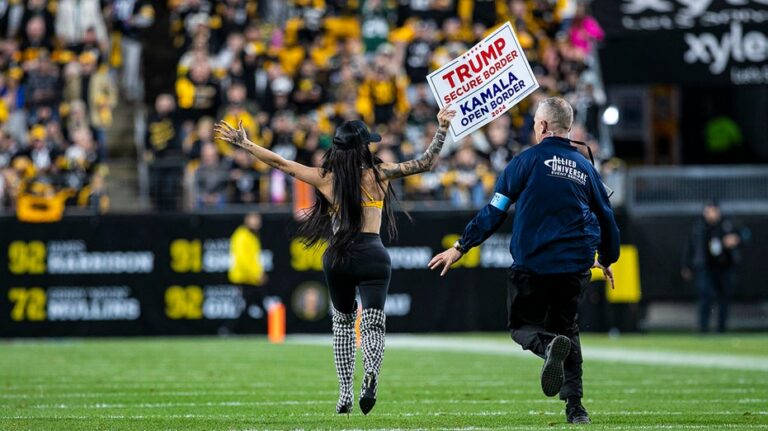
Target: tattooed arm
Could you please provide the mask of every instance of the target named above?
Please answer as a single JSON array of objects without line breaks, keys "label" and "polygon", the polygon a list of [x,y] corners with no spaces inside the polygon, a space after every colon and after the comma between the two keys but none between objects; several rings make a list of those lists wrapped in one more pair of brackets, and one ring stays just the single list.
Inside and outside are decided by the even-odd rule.
[{"label": "tattooed arm", "polygon": [[416,174],[431,170],[434,166],[442,149],[448,128],[452,119],[455,115],[455,110],[449,110],[449,105],[445,105],[439,112],[437,116],[439,127],[429,146],[422,155],[415,159],[400,163],[382,163],[377,166],[382,175],[387,179],[394,179]]},{"label": "tattooed arm", "polygon": [[226,142],[244,149],[268,165],[319,188],[326,182],[329,177],[321,176],[321,169],[306,166],[296,162],[285,159],[280,155],[258,145],[249,140],[242,125],[242,120],[237,130],[225,122],[221,121],[215,125],[215,135]]}]

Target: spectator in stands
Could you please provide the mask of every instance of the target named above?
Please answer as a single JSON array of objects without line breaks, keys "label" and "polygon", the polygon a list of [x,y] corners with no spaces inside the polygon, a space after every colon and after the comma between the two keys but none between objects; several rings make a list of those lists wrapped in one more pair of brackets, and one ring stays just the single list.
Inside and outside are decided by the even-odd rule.
[{"label": "spectator in stands", "polygon": [[183,121],[191,120],[196,121],[205,116],[216,117],[220,104],[220,86],[212,75],[210,65],[206,62],[199,62],[191,65],[188,76],[183,76],[178,79],[176,85],[176,91],[177,101]]},{"label": "spectator in stands", "polygon": [[294,90],[292,96],[293,102],[297,108],[297,113],[304,114],[317,109],[324,101],[325,96],[322,83],[318,75],[319,71],[315,63],[310,60],[306,60],[302,64],[293,86]]},{"label": "spectator in stands", "polygon": [[84,101],[78,99],[71,102],[68,107],[68,113],[66,117],[64,125],[65,127],[65,134],[71,138],[74,131],[80,129],[90,127],[89,119],[87,113],[87,108]]},{"label": "spectator in stands", "polygon": [[109,45],[108,35],[99,0],[59,0],[56,9],[55,31],[56,35],[63,44],[68,47],[75,47],[84,43],[88,32],[93,32],[98,41],[99,47],[102,52],[107,52]]},{"label": "spectator in stands", "polygon": [[29,110],[31,115],[30,121],[42,121],[42,118],[36,118],[39,114],[38,108],[42,107],[49,108],[56,108],[60,99],[59,76],[58,70],[56,66],[46,54],[41,54],[38,59],[26,63],[27,75],[25,87],[25,98],[26,106]]},{"label": "spectator in stands", "polygon": [[45,127],[39,124],[35,124],[29,131],[29,143],[28,147],[20,150],[13,158],[26,158],[37,173],[44,174],[52,171],[56,169],[56,162],[60,154],[60,150],[52,147],[47,141],[47,135]]},{"label": "spectator in stands", "polygon": [[126,100],[131,101],[140,101],[143,97],[143,81],[141,75],[141,68],[142,46],[140,39],[142,30],[150,26],[154,21],[155,12],[152,2],[144,0],[112,0],[108,13],[112,20],[112,27],[117,33],[112,43],[114,51],[119,49],[119,53],[112,52],[112,67],[122,67],[122,77],[121,84]]},{"label": "spectator in stands", "polygon": [[490,163],[490,167],[495,174],[500,174],[512,158],[519,153],[522,149],[521,145],[514,138],[512,134],[511,119],[509,116],[502,116],[490,124],[485,129],[485,136],[491,148],[488,157]]},{"label": "spectator in stands", "polygon": [[368,0],[363,5],[361,12],[361,35],[365,48],[366,53],[375,52],[379,46],[387,42],[390,31],[390,23],[392,20],[392,11],[384,5],[382,0]]},{"label": "spectator in stands", "polygon": [[90,129],[83,127],[72,131],[72,144],[66,150],[59,165],[62,167],[62,181],[67,189],[72,190],[73,194],[79,191],[77,202],[78,206],[87,206],[87,198],[81,194],[87,195],[90,191],[91,187],[87,187],[91,181],[91,176],[95,173],[99,163],[100,162],[95,143]]},{"label": "spectator in stands", "polygon": [[47,136],[47,141],[53,148],[57,149],[64,150],[68,147],[69,143],[62,128],[61,124],[58,120],[52,119],[45,124],[45,128]]},{"label": "spectator in stands", "polygon": [[188,160],[195,162],[199,161],[201,154],[201,150],[203,146],[209,143],[214,143],[213,136],[213,128],[214,122],[211,117],[202,117],[197,123],[194,131],[187,136],[183,145],[184,153]]},{"label": "spectator in stands", "polygon": [[98,58],[91,52],[85,52],[79,56],[82,72],[82,89],[84,93],[88,111],[89,120],[99,146],[100,157],[106,159],[106,130],[112,125],[113,119],[112,113],[117,104],[118,98],[118,92],[117,87],[109,72],[108,66],[104,63],[98,64]]},{"label": "spectator in stands", "polygon": [[[420,84],[413,87],[413,89],[409,94],[409,101],[411,108],[407,122],[410,131],[409,138],[412,142],[420,139],[421,131],[423,127],[427,127],[432,123],[428,120],[433,118],[437,111],[437,107],[433,97],[426,84]],[[425,131],[423,134],[428,135]]]},{"label": "spectator in stands", "polygon": [[221,163],[215,145],[211,144],[205,144],[201,149],[201,160],[200,165],[195,174],[196,196],[197,208],[216,207],[220,207],[226,202],[226,198],[225,194],[229,176],[227,171]]},{"label": "spectator in stands", "polygon": [[236,59],[239,59],[243,51],[245,40],[242,33],[230,33],[227,38],[226,44],[222,50],[218,53],[212,61],[216,70],[229,70],[231,75],[232,71],[231,68]]},{"label": "spectator in stands", "polygon": [[178,188],[180,183],[181,159],[176,165],[168,162],[181,155],[179,124],[175,101],[172,95],[166,93],[156,96],[154,108],[148,117],[146,127],[144,159],[150,164],[150,196],[156,208],[160,210],[177,210],[177,202]]},{"label": "spectator in stands", "polygon": [[570,44],[582,52],[583,54],[588,55],[592,53],[595,43],[601,41],[604,37],[604,32],[598,22],[591,16],[587,14],[586,5],[583,1],[580,1],[577,6],[576,12],[571,22],[569,32]]},{"label": "spectator in stands", "polygon": [[56,2],[53,2],[45,0],[28,0],[25,5],[21,23],[21,28],[26,28],[30,21],[40,18],[45,27],[44,36],[46,38],[50,38],[53,36],[54,22],[55,18],[54,14],[56,7]]},{"label": "spectator in stands", "polygon": [[110,201],[107,193],[105,180],[103,175],[97,174],[92,177],[90,184],[85,187],[84,188],[79,195],[78,201],[78,205],[86,208],[95,213],[104,214],[109,210]]},{"label": "spectator in stands", "polygon": [[13,206],[11,193],[12,195],[13,185],[16,181],[15,176],[15,171],[11,168],[11,163],[14,155],[17,151],[17,144],[13,138],[4,130],[0,128],[0,213],[5,209]]},{"label": "spectator in stands", "polygon": [[179,127],[176,111],[176,105],[173,96],[169,94],[161,94],[156,97],[154,105],[154,109],[150,114],[147,120],[146,134],[145,139],[145,159],[148,161],[164,157],[167,153],[172,153],[180,150],[179,137],[177,131]]},{"label": "spectator in stands", "polygon": [[229,179],[231,184],[232,194],[231,202],[239,204],[251,204],[259,202],[262,176],[260,172],[254,168],[254,158],[245,150],[238,148],[234,150],[232,161],[229,167]]},{"label": "spectator in stands", "polygon": [[713,302],[718,304],[717,332],[726,332],[733,286],[733,270],[740,259],[739,246],[743,240],[733,221],[723,218],[720,206],[717,201],[711,200],[705,204],[701,217],[692,227],[689,239],[684,249],[682,275],[685,280],[693,280],[699,295],[699,311],[698,322],[700,332],[705,333],[709,331],[709,323]]},{"label": "spectator in stands", "polygon": [[7,0],[4,7],[0,9],[0,39],[10,39],[16,36],[21,22],[21,18],[24,12],[25,6],[23,2],[19,1],[12,2]]},{"label": "spectator in stands", "polygon": [[[92,188],[93,176],[99,173],[102,184],[107,171],[98,167],[106,155],[106,130],[111,124],[112,108],[117,104],[117,96],[104,55],[110,43],[99,1],[86,0],[49,2],[44,0],[31,0],[24,2],[9,2],[0,14],[0,28],[3,38],[0,42],[0,128],[3,132],[0,147],[0,175],[2,179],[2,207],[12,209],[17,206],[17,196],[25,197],[24,208],[19,214],[31,215],[30,220],[37,220],[34,208],[39,204],[59,212],[64,204],[81,204],[79,197],[86,188]],[[107,188],[97,186],[101,194]]]},{"label": "spectator in stands", "polygon": [[8,206],[6,198],[6,195],[9,189],[6,185],[7,180],[6,177],[6,173],[7,169],[0,168],[0,211],[5,209],[6,206]]},{"label": "spectator in stands", "polygon": [[182,146],[183,150],[187,162],[184,175],[185,195],[184,204],[185,208],[193,208],[196,206],[195,201],[195,174],[200,164],[202,148],[208,144],[216,146],[213,139],[213,119],[210,117],[203,117],[197,123],[192,131],[185,136]]},{"label": "spectator in stands", "polygon": [[371,118],[373,123],[377,125],[385,125],[398,117],[405,115],[409,108],[407,97],[405,93],[405,82],[403,78],[397,76],[390,70],[391,66],[387,65],[392,55],[392,45],[383,45],[379,48],[381,53],[373,70],[369,73],[360,90],[360,103],[362,107],[361,111],[365,112]]},{"label": "spectator in stands", "polygon": [[453,168],[450,173],[444,175],[443,183],[451,190],[450,195],[451,202],[457,207],[477,207],[481,206],[485,200],[486,192],[486,182],[490,181],[491,187],[495,177],[487,178],[490,174],[487,165],[480,160],[474,148],[470,145],[464,144],[457,152],[453,160]]},{"label": "spectator in stands", "polygon": [[[27,117],[24,109],[22,109],[24,104],[24,88],[21,84],[24,72],[19,66],[10,66],[6,73],[0,74],[0,115],[0,124],[4,124],[6,129],[9,134],[22,143],[26,142],[25,136],[27,129]],[[0,61],[11,63],[17,46],[14,42],[8,42],[3,45],[3,50],[0,54]]]},{"label": "spectator in stands", "polygon": [[16,142],[13,137],[9,135],[7,131],[0,129],[0,169],[8,168],[11,164],[12,159],[14,155],[18,150],[18,146]]},{"label": "spectator in stands", "polygon": [[[244,127],[248,134],[256,139],[254,142],[261,143],[259,138],[260,134],[259,125],[251,112],[257,111],[253,105],[248,103],[247,96],[247,91],[244,85],[239,82],[235,82],[226,91],[226,104],[224,111],[223,120],[231,124],[238,124],[242,121]],[[231,147],[220,141],[216,141],[220,154],[231,155],[232,151]],[[213,122],[211,125],[210,133],[212,133]]]},{"label": "spectator in stands", "polygon": [[53,50],[53,44],[50,36],[48,33],[52,27],[47,18],[47,10],[44,14],[30,14],[28,21],[24,21],[23,27],[24,33],[21,39],[21,44],[20,49],[23,61],[37,59],[43,53],[50,54]]},{"label": "spectator in stands", "polygon": [[[532,108],[537,100],[557,93],[575,102],[578,118],[591,127],[596,96],[593,91],[586,91],[582,79],[588,66],[588,52],[600,37],[595,31],[596,25],[582,6],[578,11],[574,3],[545,0],[480,1],[467,8],[465,2],[400,2],[393,8],[389,2],[375,0],[356,5],[352,3],[274,2],[266,13],[265,5],[239,1],[226,2],[186,1],[171,3],[171,32],[180,56],[176,94],[183,121],[176,130],[180,138],[200,126],[198,120],[206,115],[236,125],[241,119],[255,143],[272,147],[288,158],[309,161],[319,149],[328,147],[335,126],[344,120],[361,119],[375,124],[384,138],[380,154],[397,159],[418,150],[432,134],[424,128],[435,114],[436,105],[425,83],[427,74],[463,52],[499,24],[511,19],[542,89],[471,137],[473,153],[458,151],[433,173],[404,183],[405,199],[450,199],[466,205],[484,201],[489,191],[485,179],[532,143]],[[276,175],[259,193],[260,202],[283,202],[290,197],[292,179]],[[465,159],[474,158],[485,171],[473,174],[481,180],[467,192],[467,185],[457,179],[469,178]],[[204,140],[191,133],[195,139],[183,139],[185,151],[194,161]],[[217,144],[219,155],[227,166],[238,165],[231,148]],[[264,15],[279,16],[289,16],[264,22]],[[456,144],[448,142],[445,150],[456,149]],[[241,200],[233,190],[229,200]]]}]

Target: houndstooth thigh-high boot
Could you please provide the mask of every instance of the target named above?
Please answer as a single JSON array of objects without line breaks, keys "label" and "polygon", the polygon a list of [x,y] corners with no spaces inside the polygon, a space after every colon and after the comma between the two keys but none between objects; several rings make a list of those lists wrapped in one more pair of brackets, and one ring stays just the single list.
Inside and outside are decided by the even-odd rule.
[{"label": "houndstooth thigh-high boot", "polygon": [[363,359],[365,374],[362,386],[359,404],[362,412],[366,414],[373,408],[376,398],[377,382],[383,357],[385,346],[385,323],[386,317],[383,311],[378,309],[366,309],[362,311],[361,327],[361,331]]},{"label": "houndstooth thigh-high boot", "polygon": [[354,327],[357,314],[356,311],[351,313],[342,313],[334,309],[332,319],[333,341],[334,361],[339,383],[339,398],[336,408],[337,413],[348,413],[352,410],[353,396],[353,384],[355,365],[356,343],[355,332]]}]

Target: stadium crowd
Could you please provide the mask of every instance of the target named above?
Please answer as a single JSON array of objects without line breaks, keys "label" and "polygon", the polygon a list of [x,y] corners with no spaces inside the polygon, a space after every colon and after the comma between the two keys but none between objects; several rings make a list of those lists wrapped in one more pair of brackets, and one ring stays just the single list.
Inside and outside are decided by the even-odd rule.
[{"label": "stadium crowd", "polygon": [[[171,40],[178,57],[175,88],[167,93],[148,96],[144,160],[152,166],[183,165],[183,169],[152,169],[150,189],[156,209],[220,207],[229,203],[287,203],[299,197],[294,181],[254,161],[249,154],[213,140],[212,125],[220,118],[234,125],[241,121],[253,140],[291,159],[318,165],[330,144],[335,126],[346,119],[361,118],[384,136],[375,153],[384,161],[402,161],[421,152],[433,137],[437,107],[426,83],[428,73],[466,50],[499,24],[510,20],[541,85],[541,90],[483,129],[459,142],[448,142],[437,170],[396,184],[403,200],[447,200],[457,207],[478,206],[486,199],[498,173],[513,156],[532,144],[532,110],[537,100],[548,95],[563,95],[576,107],[578,122],[573,138],[589,141],[600,156],[596,138],[600,97],[590,70],[594,44],[602,38],[602,29],[577,0],[426,0],[420,1],[356,0],[169,0]],[[59,214],[65,205],[106,212],[107,133],[117,101],[140,101],[145,98],[140,69],[143,30],[156,23],[153,2],[142,0],[10,0],[0,3],[0,211],[7,212],[47,206]]]},{"label": "stadium crowd", "polygon": [[110,204],[105,190],[106,164],[106,132],[113,122],[112,113],[120,95],[115,76],[121,74],[124,99],[138,100],[140,93],[138,59],[131,55],[131,43],[138,44],[138,32],[152,23],[155,14],[150,2],[116,0],[112,1],[86,0],[9,0],[0,3],[0,211],[16,211],[20,218],[59,218],[65,206],[83,207],[98,212],[105,212]]},{"label": "stadium crowd", "polygon": [[[397,187],[404,200],[448,200],[456,207],[480,206],[494,185],[496,175],[514,155],[532,144],[532,115],[536,101],[549,95],[564,95],[577,109],[578,126],[573,138],[588,141],[596,148],[598,104],[593,80],[588,79],[593,45],[603,37],[599,24],[585,12],[585,5],[574,0],[407,1],[375,0],[211,1],[173,0],[170,27],[179,58],[174,94],[158,94],[147,120],[146,161],[162,166],[163,160],[182,159],[185,164],[183,179],[186,208],[220,207],[229,203],[288,203],[297,191],[292,179],[255,161],[248,153],[214,140],[211,125],[220,118],[235,126],[241,121],[252,140],[298,162],[318,165],[331,142],[335,126],[348,119],[363,119],[384,137],[374,150],[383,161],[402,161],[421,153],[434,135],[437,107],[426,82],[428,73],[465,51],[501,22],[511,21],[541,86],[541,90],[477,133],[444,148],[446,158],[434,172],[408,178]],[[176,198],[180,174],[172,170],[155,170],[152,180],[153,199],[160,208]]]}]

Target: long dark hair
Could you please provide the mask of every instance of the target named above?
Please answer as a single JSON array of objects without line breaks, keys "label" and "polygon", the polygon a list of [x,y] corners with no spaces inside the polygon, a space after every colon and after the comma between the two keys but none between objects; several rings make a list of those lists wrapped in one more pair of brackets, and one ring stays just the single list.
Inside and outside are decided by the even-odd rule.
[{"label": "long dark hair", "polygon": [[[328,241],[327,253],[333,265],[344,261],[349,247],[362,228],[362,177],[364,169],[372,169],[378,187],[385,195],[382,222],[386,224],[390,239],[396,237],[397,230],[392,203],[397,199],[390,184],[385,190],[383,181],[375,165],[382,161],[372,154],[368,146],[370,133],[360,121],[347,121],[337,128],[332,147],[324,155],[322,165],[323,175],[333,174],[333,202],[329,202],[319,190],[315,190],[315,203],[308,211],[297,232],[305,246],[312,247],[322,240]],[[335,218],[336,231],[332,230],[335,224],[331,218]]]}]

